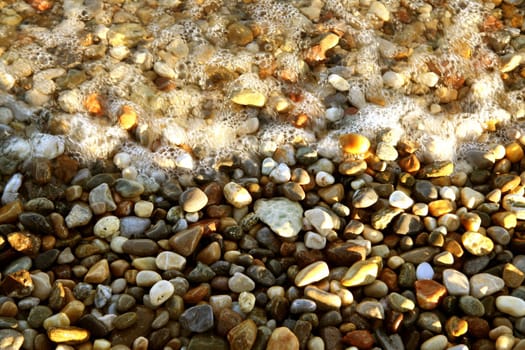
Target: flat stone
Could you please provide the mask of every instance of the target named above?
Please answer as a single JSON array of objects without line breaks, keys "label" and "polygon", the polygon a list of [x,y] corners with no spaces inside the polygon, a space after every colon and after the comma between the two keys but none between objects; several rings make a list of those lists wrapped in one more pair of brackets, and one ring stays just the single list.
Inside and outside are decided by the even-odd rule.
[{"label": "flat stone", "polygon": [[315,311],[317,307],[314,301],[304,298],[299,298],[293,300],[290,306],[290,312],[293,314],[300,314],[304,313],[313,312]]},{"label": "flat stone", "polygon": [[470,294],[470,285],[467,276],[459,271],[452,269],[445,269],[442,274],[443,282],[447,290],[449,295],[459,296],[466,295]]},{"label": "flat stone", "polygon": [[134,312],[127,312],[117,316],[113,321],[113,325],[116,329],[121,330],[128,328],[132,326],[138,321],[137,314]]},{"label": "flat stone", "polygon": [[266,96],[260,92],[250,89],[242,89],[234,94],[231,98],[231,101],[237,104],[246,106],[261,107],[265,106],[266,100]]},{"label": "flat stone", "polygon": [[333,293],[328,292],[313,286],[307,286],[304,290],[304,296],[312,300],[316,303],[318,309],[326,310],[327,309],[339,309],[342,303],[341,298],[337,295]]},{"label": "flat stone", "polygon": [[19,219],[22,224],[28,230],[33,232],[38,233],[49,235],[53,234],[53,229],[50,224],[44,216],[38,213],[30,212],[24,212],[19,215]]},{"label": "flat stone", "polygon": [[498,310],[514,317],[525,317],[525,302],[523,299],[513,296],[503,295],[497,297],[495,303]]},{"label": "flat stone", "polygon": [[470,294],[474,297],[480,299],[498,292],[505,287],[505,282],[501,278],[488,273],[480,273],[475,275],[470,278]]},{"label": "flat stone", "polygon": [[483,256],[489,254],[494,248],[494,244],[490,238],[483,235],[477,232],[467,231],[461,237],[462,242],[463,246],[467,251],[473,255],[478,256]]},{"label": "flat stone", "polygon": [[214,321],[213,315],[213,311],[211,306],[207,304],[203,304],[187,308],[182,314],[179,319],[181,326],[186,329],[196,333],[201,333],[205,332],[213,327]]},{"label": "flat stone", "polygon": [[266,224],[278,235],[284,238],[296,237],[302,227],[303,211],[301,205],[286,198],[282,197],[277,198],[269,199],[260,199],[255,202],[254,207],[254,212],[260,220]]},{"label": "flat stone", "polygon": [[299,350],[300,346],[299,341],[295,334],[287,327],[279,327],[274,329],[271,335],[267,345],[266,350]]},{"label": "flat stone", "polygon": [[363,286],[372,283],[377,277],[378,273],[382,267],[382,263],[381,258],[377,257],[372,258],[354,263],[347,271],[344,276],[341,280],[342,285],[349,287]]},{"label": "flat stone", "polygon": [[372,227],[377,230],[382,230],[386,228],[392,221],[396,216],[400,215],[404,211],[401,209],[388,207],[390,208],[384,208],[372,214],[371,221]]},{"label": "flat stone", "polygon": [[426,165],[419,171],[419,175],[423,178],[434,178],[438,177],[449,176],[453,173],[454,169],[454,164],[450,161],[437,161],[430,164]]},{"label": "flat stone", "polygon": [[415,307],[415,303],[411,300],[398,293],[394,292],[391,292],[387,297],[387,301],[389,306],[394,310],[400,312],[405,312],[413,310]]},{"label": "flat stone", "polygon": [[255,265],[251,265],[246,269],[245,274],[258,284],[267,287],[273,286],[276,282],[276,278],[270,270],[264,266]]},{"label": "flat stone", "polygon": [[42,326],[44,321],[45,320],[49,317],[53,315],[53,310],[47,306],[41,305],[37,305],[30,310],[27,320],[30,326],[34,328],[38,328]]},{"label": "flat stone", "polygon": [[323,261],[317,261],[305,267],[297,273],[294,281],[297,287],[302,287],[319,281],[329,276],[330,271],[328,265]]}]

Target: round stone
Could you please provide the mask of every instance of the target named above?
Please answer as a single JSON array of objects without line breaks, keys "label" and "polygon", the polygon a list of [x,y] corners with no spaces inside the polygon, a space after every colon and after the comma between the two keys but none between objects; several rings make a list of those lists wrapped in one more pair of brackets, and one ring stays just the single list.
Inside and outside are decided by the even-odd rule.
[{"label": "round stone", "polygon": [[434,271],[432,267],[429,263],[425,262],[419,264],[416,269],[416,278],[419,280],[429,280],[433,279],[434,273]]},{"label": "round stone", "polygon": [[414,202],[415,201],[402,191],[397,190],[397,191],[392,192],[392,193],[389,197],[389,204],[394,207],[402,209],[407,209],[411,207],[414,203]]},{"label": "round stone", "polygon": [[134,212],[138,217],[147,218],[151,216],[154,209],[154,204],[151,202],[143,200],[142,200],[135,202],[134,208]]},{"label": "round stone", "polygon": [[499,277],[493,275],[488,273],[480,273],[475,275],[470,278],[470,292],[473,297],[480,299],[498,292],[504,288],[505,284],[504,280]]},{"label": "round stone", "polygon": [[238,184],[233,182],[229,182],[224,186],[223,191],[226,200],[232,205],[236,208],[242,208],[248,205],[252,202],[252,198],[250,194],[247,189]]},{"label": "round stone", "polygon": [[142,287],[150,287],[154,285],[156,283],[162,280],[161,276],[158,272],[154,271],[146,270],[142,270],[144,271],[139,271],[136,276],[136,282],[137,286]]},{"label": "round stone", "polygon": [[98,220],[93,229],[93,233],[98,237],[109,240],[113,237],[119,234],[120,230],[120,219],[115,216],[105,216]]},{"label": "round stone", "polygon": [[156,266],[161,270],[167,271],[168,270],[176,270],[180,271],[185,268],[186,262],[186,258],[174,252],[168,251],[164,251],[159,253],[155,259]]},{"label": "round stone", "polygon": [[361,154],[366,153],[369,149],[371,144],[369,140],[365,136],[358,134],[352,133],[342,135],[339,139],[340,144],[342,148],[343,152],[353,154]]},{"label": "round stone", "polygon": [[193,187],[186,190],[181,194],[180,198],[180,202],[184,211],[189,212],[197,212],[202,209],[206,206],[208,202],[208,198],[205,192],[200,189],[196,187]]},{"label": "round stone", "polygon": [[470,292],[470,285],[467,276],[460,272],[456,270],[452,269],[445,269],[442,274],[443,282],[449,294],[457,296],[468,295]]}]

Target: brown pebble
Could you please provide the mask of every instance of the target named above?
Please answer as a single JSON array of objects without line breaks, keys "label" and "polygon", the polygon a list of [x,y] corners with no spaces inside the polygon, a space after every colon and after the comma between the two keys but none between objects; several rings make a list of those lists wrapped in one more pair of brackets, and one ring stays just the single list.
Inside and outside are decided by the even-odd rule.
[{"label": "brown pebble", "polygon": [[342,339],[343,342],[349,345],[354,346],[358,348],[363,350],[367,350],[372,348],[375,342],[374,338],[371,333],[367,330],[355,330],[344,335]]},{"label": "brown pebble", "polygon": [[217,323],[217,333],[221,336],[226,336],[230,330],[237,326],[243,321],[243,317],[238,313],[229,308],[225,308],[220,311]]},{"label": "brown pebble", "polygon": [[11,202],[1,207],[0,208],[0,224],[13,223],[17,221],[18,219],[18,215],[23,212],[23,206],[21,201],[20,200],[16,200],[16,201]]},{"label": "brown pebble", "polygon": [[195,226],[184,230],[177,233],[169,239],[169,243],[175,252],[182,255],[186,257],[192,254],[195,250],[204,232],[203,226]]},{"label": "brown pebble", "polygon": [[121,259],[117,259],[119,260],[112,261],[110,265],[111,276],[112,275],[118,278],[122,277],[127,269],[131,266],[130,263],[125,260]]},{"label": "brown pebble", "polygon": [[415,288],[416,296],[418,304],[422,309],[429,310],[435,309],[446,295],[447,293],[446,287],[439,283],[435,281],[431,280],[419,280],[415,282]]},{"label": "brown pebble", "polygon": [[197,261],[199,261],[207,265],[210,265],[219,260],[221,256],[221,251],[220,244],[217,242],[212,242],[198,253],[196,257]]},{"label": "brown pebble", "polygon": [[274,329],[272,333],[268,342],[266,350],[299,350],[299,341],[295,334],[291,330],[286,327],[279,327]]},{"label": "brown pebble", "polygon": [[490,330],[489,322],[482,318],[478,317],[472,317],[468,316],[470,317],[465,317],[466,322],[467,320],[468,326],[468,333],[473,336],[477,338],[485,338],[487,337]]},{"label": "brown pebble", "polygon": [[415,154],[411,154],[407,156],[400,159],[399,159],[398,163],[402,170],[408,173],[415,173],[420,170],[420,164],[419,160]]},{"label": "brown pebble", "polygon": [[110,277],[110,272],[108,263],[107,259],[102,259],[93,265],[88,271],[84,277],[84,282],[89,283],[102,283]]},{"label": "brown pebble", "polygon": [[3,302],[0,306],[0,316],[7,317],[14,317],[18,314],[18,309],[17,305],[13,302],[9,300]]},{"label": "brown pebble", "polygon": [[468,325],[467,321],[456,316],[452,316],[451,318],[446,321],[445,328],[448,335],[452,337],[458,337],[467,333],[468,329]]},{"label": "brown pebble", "polygon": [[196,304],[203,300],[208,299],[211,294],[211,287],[208,283],[204,283],[202,284],[189,290],[183,295],[183,299],[185,303],[192,304]]}]

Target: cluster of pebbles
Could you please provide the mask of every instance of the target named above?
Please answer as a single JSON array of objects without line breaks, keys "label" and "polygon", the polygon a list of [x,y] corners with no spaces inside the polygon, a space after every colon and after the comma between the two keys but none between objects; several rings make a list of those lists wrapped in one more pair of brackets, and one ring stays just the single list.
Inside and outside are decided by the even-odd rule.
[{"label": "cluster of pebbles", "polygon": [[161,183],[118,170],[126,158],[124,153],[94,168],[80,168],[77,162],[64,154],[55,160],[35,159],[28,171],[14,174],[4,187],[0,212],[0,261],[1,265],[0,342],[1,349],[260,349],[419,349],[430,350],[453,349],[525,350],[525,225],[524,145],[521,139],[471,156],[475,170],[469,174],[455,170],[453,162],[420,162],[416,144],[401,141],[394,145],[386,138],[371,140],[359,134],[345,134],[339,140],[345,159],[340,163],[320,156],[308,144],[284,145],[264,160],[221,169],[220,176],[168,179]]}]

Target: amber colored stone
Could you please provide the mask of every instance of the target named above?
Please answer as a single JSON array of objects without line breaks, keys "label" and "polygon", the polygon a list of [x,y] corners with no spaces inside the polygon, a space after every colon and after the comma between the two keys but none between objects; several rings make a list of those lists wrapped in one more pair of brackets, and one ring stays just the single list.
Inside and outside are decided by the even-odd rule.
[{"label": "amber colored stone", "polygon": [[398,163],[402,170],[409,173],[414,173],[420,170],[420,162],[416,155],[415,154],[411,154],[407,156],[399,159]]},{"label": "amber colored stone", "polygon": [[47,235],[42,237],[42,241],[41,242],[42,246],[42,250],[45,251],[49,250],[54,248],[56,244],[56,237],[49,235]]},{"label": "amber colored stone", "polygon": [[201,301],[204,300],[208,299],[211,294],[211,287],[208,283],[204,283],[202,284],[189,290],[183,295],[183,299],[185,303],[192,304],[196,304]]},{"label": "amber colored stone", "polygon": [[122,201],[117,204],[117,208],[114,212],[117,217],[122,217],[129,216],[132,212],[134,205],[133,201],[125,200],[123,201]]},{"label": "amber colored stone", "polygon": [[396,273],[391,269],[387,267],[386,267],[381,270],[381,271],[378,277],[378,279],[382,281],[388,286],[389,292],[399,291],[398,281],[398,277]]},{"label": "amber colored stone", "polygon": [[342,148],[343,152],[351,154],[363,154],[367,152],[370,148],[371,144],[367,137],[363,136],[363,135],[352,133],[342,135],[339,139],[340,145]]},{"label": "amber colored stone", "polygon": [[18,312],[18,308],[16,304],[12,301],[8,300],[3,302],[0,306],[0,316],[7,317],[14,317],[16,316]]},{"label": "amber colored stone", "polygon": [[519,162],[524,157],[524,153],[523,149],[519,143],[517,142],[512,142],[505,147],[506,158],[510,160],[513,163]]},{"label": "amber colored stone", "polygon": [[455,208],[455,206],[453,202],[447,199],[440,199],[442,200],[437,200],[433,201],[428,204],[429,210],[430,215],[437,217],[452,212]]},{"label": "amber colored stone", "polygon": [[454,257],[459,258],[463,256],[464,251],[461,245],[458,241],[454,240],[448,240],[445,242],[444,249],[454,255]]},{"label": "amber colored stone", "polygon": [[415,282],[416,299],[418,304],[422,309],[429,310],[435,309],[446,295],[447,293],[446,287],[439,283],[435,281],[431,280],[419,280]]},{"label": "amber colored stone", "polygon": [[112,261],[110,265],[110,267],[111,275],[118,278],[122,277],[127,269],[129,269],[130,265],[130,263],[123,259],[117,259],[119,260]]},{"label": "amber colored stone", "polygon": [[452,316],[451,318],[446,321],[445,328],[447,332],[448,335],[452,337],[458,337],[467,333],[468,329],[468,325],[467,321],[456,316]]},{"label": "amber colored stone", "polygon": [[18,219],[18,215],[23,212],[23,206],[21,200],[17,200],[12,202],[8,203],[0,208],[0,224],[13,223],[17,221]]},{"label": "amber colored stone", "polygon": [[375,340],[371,333],[367,330],[356,330],[348,333],[343,336],[342,341],[347,344],[358,348],[364,350],[371,349],[375,342]]},{"label": "amber colored stone", "polygon": [[118,118],[118,122],[120,127],[123,129],[128,130],[132,128],[136,125],[138,121],[138,117],[137,114],[131,106],[124,105],[122,108],[122,111]]},{"label": "amber colored stone", "polygon": [[507,211],[503,211],[495,213],[491,216],[493,223],[494,224],[500,226],[508,230],[511,229],[515,228],[517,224],[517,218],[515,213]]}]

